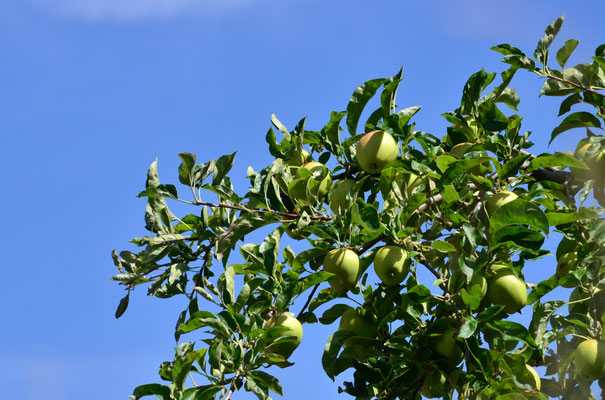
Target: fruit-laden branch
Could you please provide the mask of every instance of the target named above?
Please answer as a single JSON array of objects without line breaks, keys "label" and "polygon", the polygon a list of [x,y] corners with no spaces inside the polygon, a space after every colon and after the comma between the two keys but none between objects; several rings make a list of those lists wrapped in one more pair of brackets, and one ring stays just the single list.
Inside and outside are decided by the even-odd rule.
[{"label": "fruit-laden branch", "polygon": [[[267,209],[251,209],[241,206],[222,203],[213,203],[201,201],[198,201],[191,204],[198,206],[207,206],[213,208],[224,208],[242,211],[242,212],[247,213],[245,212],[264,214],[272,214],[293,219],[299,218],[301,215],[297,213],[293,213],[281,212],[273,210]],[[327,215],[316,215],[308,217],[312,220],[321,221],[330,221],[333,219]]]}]

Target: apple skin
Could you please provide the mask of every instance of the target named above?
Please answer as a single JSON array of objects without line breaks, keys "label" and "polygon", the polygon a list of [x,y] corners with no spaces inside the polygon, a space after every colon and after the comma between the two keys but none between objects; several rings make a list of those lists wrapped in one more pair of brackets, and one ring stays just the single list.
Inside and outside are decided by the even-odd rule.
[{"label": "apple skin", "polygon": [[[361,314],[359,309],[351,308],[346,310],[341,317],[338,330],[341,331],[348,331],[355,332],[355,336],[371,338],[375,338],[377,333],[376,324],[366,317]],[[349,338],[343,344],[344,347],[349,347],[355,345],[354,341]]]},{"label": "apple skin", "polygon": [[284,334],[297,337],[295,341],[284,342],[270,345],[267,349],[271,352],[279,354],[283,356],[287,359],[294,351],[302,341],[303,331],[301,323],[295,318],[293,313],[286,312],[263,323],[263,327],[267,329],[275,327],[284,327],[288,329]]},{"label": "apple skin", "polygon": [[[556,272],[556,276],[560,279],[568,275],[569,272],[577,267],[578,259],[578,252],[571,252],[563,255],[559,260],[557,266]],[[576,279],[571,279],[560,286],[567,288],[573,288],[578,286],[578,283]]]},{"label": "apple skin", "polygon": [[575,355],[575,364],[577,372],[584,377],[594,380],[601,378],[605,376],[605,342],[593,339],[585,340],[578,345]]},{"label": "apple skin", "polygon": [[435,352],[441,355],[447,359],[447,364],[453,367],[459,364],[462,360],[464,356],[462,350],[458,347],[457,342],[455,337],[457,330],[455,326],[453,326],[445,330],[441,335],[432,337],[429,338],[429,347]]},{"label": "apple skin", "polygon": [[341,278],[343,282],[328,281],[335,291],[339,292],[343,292],[354,289],[357,283],[360,265],[360,258],[355,252],[349,249],[333,249],[325,255],[323,262],[323,270],[337,275]]},{"label": "apple skin", "polygon": [[445,387],[447,380],[446,376],[440,371],[434,368],[427,373],[427,374],[420,390],[421,395],[427,398],[442,398],[446,394]]},{"label": "apple skin", "polygon": [[391,245],[379,248],[374,257],[374,270],[383,283],[388,286],[398,285],[403,281],[410,271],[410,261],[407,256],[407,251],[399,246],[389,246]]},{"label": "apple skin", "polygon": [[286,162],[287,166],[296,167],[303,165],[312,161],[312,157],[308,151],[303,149],[302,151],[297,149],[290,151],[286,154],[288,158]]},{"label": "apple skin", "polygon": [[500,208],[505,204],[513,201],[519,197],[515,193],[508,191],[501,191],[488,197],[485,202],[486,212],[487,210],[488,215],[492,215]]},{"label": "apple skin", "polygon": [[346,179],[335,183],[330,190],[333,192],[329,202],[329,206],[333,213],[336,213],[340,210],[344,209],[347,205],[346,198],[347,194],[349,194],[356,181],[351,179]]},{"label": "apple skin", "polygon": [[[322,176],[319,187],[315,196],[320,200],[326,197],[332,182],[331,175],[327,166],[318,162],[313,161],[305,164],[297,170],[294,177],[294,181],[301,178],[301,169],[307,169],[312,176],[316,175],[318,177]],[[306,183],[301,182],[289,190],[292,197],[304,202],[308,200],[306,190]]]},{"label": "apple skin", "polygon": [[602,149],[588,156],[587,153],[593,144],[581,140],[575,153],[576,157],[584,161],[590,169],[588,170],[576,168],[570,168],[570,170],[576,179],[583,182],[592,179],[598,180],[605,178],[605,150]]},{"label": "apple skin", "polygon": [[370,174],[378,174],[384,167],[388,163],[396,160],[399,152],[399,147],[396,141],[389,133],[382,131],[373,131],[365,134],[357,144],[356,153],[357,160],[361,168],[366,172]]},{"label": "apple skin", "polygon": [[499,305],[503,305],[506,312],[510,314],[517,312],[527,305],[527,289],[524,281],[516,277],[511,266],[500,264],[494,264],[491,268],[495,275],[491,276],[488,281],[488,286],[487,297],[492,304]]}]

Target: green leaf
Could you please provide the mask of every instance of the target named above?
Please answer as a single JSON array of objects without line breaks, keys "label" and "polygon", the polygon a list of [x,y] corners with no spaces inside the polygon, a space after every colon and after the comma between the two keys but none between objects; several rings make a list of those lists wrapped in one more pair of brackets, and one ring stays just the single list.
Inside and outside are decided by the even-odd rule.
[{"label": "green leaf", "polygon": [[383,91],[381,94],[381,105],[383,112],[383,116],[386,117],[390,115],[395,108],[396,104],[395,105],[397,90],[402,80],[401,78],[403,71],[403,66],[396,75],[390,78],[388,82],[385,82]]},{"label": "green leaf", "polygon": [[352,95],[347,107],[347,115],[346,124],[351,135],[352,136],[356,135],[358,122],[365,107],[368,102],[375,94],[379,87],[389,80],[380,78],[368,81],[359,86]]},{"label": "green leaf", "polygon": [[549,231],[549,224],[546,216],[539,207],[528,201],[520,199],[516,199],[513,201],[505,204],[492,214],[489,220],[489,231],[493,234],[505,227],[511,225],[528,225],[543,232],[548,235]]},{"label": "green leaf", "polygon": [[194,174],[196,159],[196,157],[193,153],[180,153],[179,156],[182,161],[178,169],[179,173],[179,181],[183,184],[189,186],[195,186],[195,178]]},{"label": "green leaf", "polygon": [[582,101],[582,97],[580,93],[574,93],[569,96],[564,100],[563,101],[560,106],[558,116],[560,116],[570,111],[572,106],[581,102]]},{"label": "green leaf", "polygon": [[235,156],[236,152],[229,155],[224,155],[219,158],[216,162],[216,170],[213,177],[212,185],[215,186],[219,185],[223,180],[223,179],[233,166]]},{"label": "green leaf", "polygon": [[253,377],[256,382],[262,381],[266,384],[269,389],[283,397],[282,387],[278,379],[275,377],[263,371],[254,370],[249,372],[249,376]]},{"label": "green leaf", "polygon": [[548,322],[553,313],[559,308],[565,305],[567,303],[564,301],[551,301],[544,303],[538,303],[534,308],[532,320],[529,326],[529,330],[532,335],[537,343],[541,343],[547,328]]},{"label": "green leaf", "polygon": [[232,249],[235,244],[247,234],[259,228],[278,221],[279,220],[274,214],[266,213],[243,213],[232,223],[228,230],[217,238],[216,243],[215,257],[220,260],[226,252]]},{"label": "green leaf", "polygon": [[275,115],[276,114],[272,114],[271,119],[271,121],[274,126],[281,131],[286,141],[290,142],[291,140],[291,136],[289,132],[285,126],[281,123]]},{"label": "green leaf", "polygon": [[567,167],[571,167],[583,169],[589,169],[589,167],[582,161],[573,156],[571,153],[561,153],[557,152],[553,154],[548,154],[548,153],[540,155],[532,160],[526,170],[530,172],[534,170],[542,168],[555,167],[559,167],[563,168]]},{"label": "green leaf", "polygon": [[572,53],[575,49],[579,43],[579,41],[574,39],[568,39],[565,43],[557,52],[556,57],[557,61],[563,69],[565,65]]},{"label": "green leaf", "polygon": [[472,316],[468,315],[467,315],[462,322],[462,325],[460,330],[457,336],[463,339],[466,339],[472,336],[474,333],[477,327],[478,323]]},{"label": "green leaf", "polygon": [[334,381],[334,378],[338,372],[337,356],[344,342],[350,337],[354,335],[354,333],[350,331],[337,331],[331,335],[326,344],[322,357],[322,365],[324,370],[328,376]]},{"label": "green leaf", "polygon": [[535,51],[533,55],[542,65],[546,66],[548,62],[548,49],[557,35],[561,28],[564,20],[564,15],[553,22],[546,28],[545,32],[545,36],[539,41]]},{"label": "green leaf", "polygon": [[482,91],[492,82],[496,75],[495,73],[489,73],[482,69],[481,70],[471,75],[464,87],[461,105],[461,114],[472,114],[476,108],[478,102]]},{"label": "green leaf", "polygon": [[319,320],[319,322],[325,325],[328,325],[332,323],[337,319],[342,316],[344,312],[351,308],[349,305],[341,304],[336,304],[324,312],[322,316]]},{"label": "green leaf", "polygon": [[157,397],[163,400],[171,400],[171,392],[169,387],[159,384],[145,384],[135,388],[131,397],[136,400],[146,396],[153,395],[157,395]]},{"label": "green leaf", "polygon": [[156,186],[150,186],[138,194],[137,197],[146,197],[163,198],[167,198],[178,199],[178,195],[177,191],[176,186],[170,184],[164,185],[161,184]]},{"label": "green leaf", "polygon": [[546,213],[550,226],[554,226],[571,223],[577,221],[590,219],[596,217],[598,213],[585,207],[581,207],[577,212],[570,212],[564,213],[552,212]]},{"label": "green leaf", "polygon": [[551,134],[551,138],[549,144],[554,140],[557,136],[566,131],[574,128],[589,127],[595,127],[600,128],[601,124],[598,118],[592,114],[584,111],[571,114],[564,119],[559,126],[554,129]]},{"label": "green leaf", "polygon": [[454,246],[447,242],[439,240],[435,240],[432,244],[432,247],[437,250],[441,252],[456,252],[456,248]]},{"label": "green leaf", "polygon": [[121,317],[123,315],[127,308],[129,303],[129,296],[130,292],[128,292],[125,297],[123,297],[120,301],[115,313],[115,318],[117,319]]}]

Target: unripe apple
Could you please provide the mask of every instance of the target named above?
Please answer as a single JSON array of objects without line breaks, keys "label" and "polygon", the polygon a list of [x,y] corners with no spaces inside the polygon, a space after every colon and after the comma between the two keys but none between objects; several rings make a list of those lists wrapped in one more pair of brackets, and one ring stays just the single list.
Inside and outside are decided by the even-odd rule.
[{"label": "unripe apple", "polygon": [[489,300],[492,304],[504,306],[505,311],[510,314],[514,313],[522,309],[527,303],[527,289],[524,281],[516,277],[511,266],[500,264],[494,264],[491,268],[495,274],[489,278],[487,295]]},{"label": "unripe apple", "polygon": [[[361,314],[360,309],[351,308],[346,310],[341,317],[338,330],[343,331],[349,331],[354,332],[356,336],[371,338],[376,337],[377,330],[376,328],[376,324],[367,317]],[[355,344],[349,337],[343,344],[344,347],[348,347]]]},{"label": "unripe apple", "polygon": [[581,375],[589,379],[594,380],[605,377],[605,342],[593,339],[585,340],[578,345],[575,355],[575,364],[577,372]]},{"label": "unripe apple", "polygon": [[529,365],[525,363],[526,370],[522,376],[518,378],[519,382],[524,384],[528,384],[540,392],[541,386],[541,379],[539,375],[535,369]]},{"label": "unripe apple", "polygon": [[[565,254],[561,256],[558,262],[556,272],[556,277],[560,279],[568,275],[568,273],[575,269],[576,269],[578,261],[578,252],[571,252]],[[569,279],[567,282],[561,285],[566,288],[571,288],[576,287],[578,283],[577,279]]]},{"label": "unripe apple", "polygon": [[408,274],[410,269],[410,261],[407,256],[407,251],[399,246],[384,246],[377,251],[374,257],[374,268],[376,273],[383,283],[388,286],[397,285],[403,281]]},{"label": "unripe apple", "polygon": [[308,151],[303,149],[302,151],[298,149],[290,150],[286,155],[287,156],[286,163],[288,166],[297,167],[303,165],[312,161],[311,155]]},{"label": "unripe apple", "polygon": [[457,343],[456,338],[457,330],[455,326],[452,326],[444,331],[443,333],[438,336],[429,337],[429,346],[432,350],[446,358],[449,365],[454,366],[458,365],[463,359],[464,355]]},{"label": "unripe apple", "polygon": [[445,375],[440,371],[434,368],[432,368],[427,374],[420,390],[421,395],[427,398],[442,398],[446,393],[445,386],[447,379]]},{"label": "unripe apple", "polygon": [[488,197],[485,201],[485,205],[488,215],[492,215],[505,204],[513,201],[519,197],[515,193],[508,191],[500,191]]},{"label": "unripe apple", "polygon": [[357,144],[356,153],[357,160],[361,168],[366,172],[372,174],[378,174],[384,167],[388,163],[396,160],[399,152],[399,146],[393,137],[388,133],[384,131],[373,131],[365,134]]},{"label": "unripe apple", "polygon": [[327,253],[323,261],[324,271],[332,273],[338,276],[342,279],[342,283],[334,281],[329,281],[330,284],[335,291],[342,292],[354,289],[357,283],[360,264],[360,258],[354,251],[347,249],[334,249]]},{"label": "unripe apple", "polygon": [[330,198],[329,205],[333,213],[336,213],[340,210],[344,209],[347,205],[346,198],[347,194],[349,194],[356,181],[351,179],[345,179],[335,183],[330,190],[332,191],[332,197]]},{"label": "unripe apple", "polygon": [[[323,199],[327,194],[331,184],[332,183],[330,171],[325,165],[318,162],[309,162],[300,167],[295,174],[294,179],[296,181],[302,177],[302,169],[308,170],[312,178],[319,181],[319,185],[310,191],[320,200]],[[307,196],[307,188],[308,180],[303,180],[290,187],[290,195],[295,198],[304,202],[308,201]]]},{"label": "unripe apple", "polygon": [[286,359],[289,357],[302,341],[303,331],[301,323],[295,318],[293,313],[285,312],[280,315],[267,320],[263,325],[264,328],[269,329],[276,327],[283,327],[288,329],[284,333],[284,335],[291,336],[295,336],[297,340],[273,344],[266,348],[271,352],[282,355]]}]

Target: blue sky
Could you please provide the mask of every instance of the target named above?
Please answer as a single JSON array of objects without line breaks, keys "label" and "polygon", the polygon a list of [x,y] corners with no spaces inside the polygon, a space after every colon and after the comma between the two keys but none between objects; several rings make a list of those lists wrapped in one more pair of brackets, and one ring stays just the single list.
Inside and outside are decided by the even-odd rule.
[{"label": "blue sky", "polygon": [[[565,12],[566,20],[560,39],[577,38],[581,44],[569,63],[584,61],[605,38],[602,22],[605,6],[603,1],[457,1],[405,2],[401,1],[263,0],[25,0],[0,2],[0,129],[0,167],[4,189],[1,201],[4,227],[0,233],[5,281],[2,292],[3,320],[0,341],[0,382],[4,398],[35,399],[125,399],[137,384],[158,381],[157,365],[173,357],[173,326],[184,301],[149,299],[141,288],[132,294],[130,308],[119,321],[112,316],[123,291],[108,278],[115,273],[109,251],[130,248],[127,241],[144,233],[144,199],[134,198],[144,185],[146,168],[158,157],[161,180],[177,182],[178,152],[193,152],[202,162],[238,150],[232,175],[237,189],[245,191],[245,169],[251,164],[257,171],[270,161],[264,140],[272,112],[289,128],[306,115],[311,129],[323,126],[332,110],[344,110],[354,88],[368,79],[391,76],[404,65],[404,81],[397,97],[399,106],[424,106],[415,119],[419,129],[442,136],[447,123],[438,115],[457,107],[465,80],[482,67],[493,73],[505,69],[490,47],[507,41],[531,54],[546,25]],[[294,357],[296,368],[279,372],[288,399],[341,397],[321,369],[319,359],[330,330],[316,325],[305,328],[305,339]],[[549,133],[556,124],[557,101],[537,98],[541,84],[537,76],[521,75],[512,83],[520,93],[524,130],[533,130],[538,152],[545,151]],[[551,257],[527,273],[529,281],[555,268]],[[575,137],[563,134],[550,150],[572,150]],[[237,393],[236,400],[252,397]]]}]

